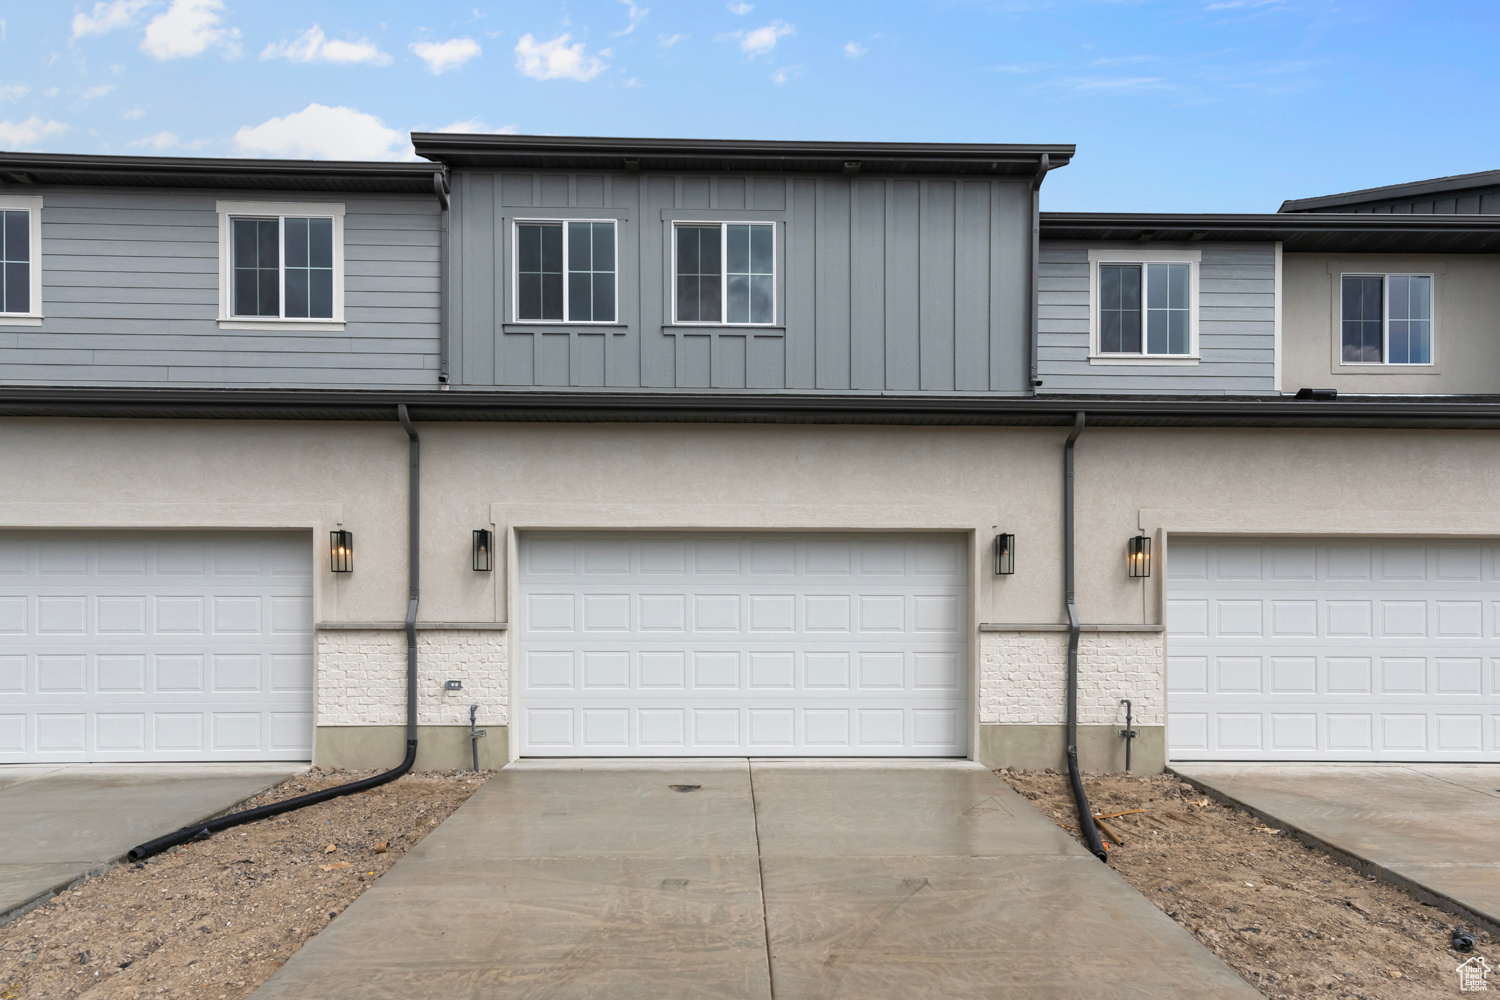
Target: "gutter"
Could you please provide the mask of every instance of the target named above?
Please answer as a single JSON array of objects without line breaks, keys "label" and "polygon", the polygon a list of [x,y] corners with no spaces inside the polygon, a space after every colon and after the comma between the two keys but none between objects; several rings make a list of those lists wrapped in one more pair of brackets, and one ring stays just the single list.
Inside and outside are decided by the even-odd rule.
[{"label": "gutter", "polygon": [[1239,397],[1184,397],[1053,395],[1034,397],[944,394],[790,393],[569,390],[424,391],[0,386],[0,417],[389,421],[393,407],[403,403],[421,421],[830,423],[858,424],[1070,426],[1077,410],[1086,406],[1092,427],[1397,428],[1408,429],[1500,429],[1500,396],[1338,398],[1333,400],[1300,400],[1285,396]]}]

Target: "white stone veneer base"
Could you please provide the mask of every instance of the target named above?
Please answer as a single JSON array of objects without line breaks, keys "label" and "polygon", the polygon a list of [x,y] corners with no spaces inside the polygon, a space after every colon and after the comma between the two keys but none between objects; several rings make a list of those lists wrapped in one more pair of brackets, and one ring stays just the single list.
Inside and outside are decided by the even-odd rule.
[{"label": "white stone veneer base", "polygon": [[[1066,721],[1067,632],[980,632],[979,723],[984,724],[1060,724]],[[1143,726],[1163,726],[1165,647],[1163,632],[1084,632],[1079,639],[1079,723],[1085,725],[1124,723],[1123,698],[1133,702],[1133,722]]]},{"label": "white stone veneer base", "polygon": [[[321,726],[399,725],[405,723],[406,642],[404,630],[321,630],[317,638],[316,725]],[[506,632],[495,630],[427,630],[418,632],[418,720],[421,725],[468,725],[470,704],[479,704],[479,724],[508,725],[508,649]],[[462,690],[444,691],[445,680],[462,680]]]}]

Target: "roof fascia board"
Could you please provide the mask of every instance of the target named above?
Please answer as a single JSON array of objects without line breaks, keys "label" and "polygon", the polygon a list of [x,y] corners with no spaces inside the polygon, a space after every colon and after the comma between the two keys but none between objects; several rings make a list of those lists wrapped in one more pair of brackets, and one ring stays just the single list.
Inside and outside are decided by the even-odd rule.
[{"label": "roof fascia board", "polygon": [[1283,202],[1279,213],[1298,213],[1330,208],[1422,197],[1426,195],[1443,194],[1471,189],[1500,186],[1500,169],[1405,183],[1300,199],[1289,199]]},{"label": "roof fascia board", "polygon": [[0,152],[0,183],[57,184],[66,182],[39,179],[28,175],[67,175],[104,178],[117,185],[122,179],[138,178],[142,186],[158,186],[164,178],[190,179],[198,183],[220,181],[228,188],[245,177],[402,184],[429,183],[434,166],[426,163],[245,159],[178,157],[144,157],[67,154]]}]

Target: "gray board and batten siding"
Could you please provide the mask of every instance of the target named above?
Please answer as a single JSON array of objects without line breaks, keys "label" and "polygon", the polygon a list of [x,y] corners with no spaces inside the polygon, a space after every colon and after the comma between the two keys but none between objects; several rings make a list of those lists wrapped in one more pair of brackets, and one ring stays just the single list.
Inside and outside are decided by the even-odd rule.
[{"label": "gray board and batten siding", "polygon": [[[314,191],[220,190],[28,185],[8,191],[41,196],[43,323],[39,326],[0,326],[0,381],[11,384],[253,387],[436,388],[439,357],[439,208],[433,195]],[[219,329],[219,201],[342,203],[345,207],[345,329],[334,331]]]},{"label": "gray board and batten siding", "polygon": [[[1028,389],[1030,178],[996,177],[828,175],[458,169],[452,177],[452,377],[455,387],[777,390],[839,392],[1027,393]],[[612,218],[618,223],[619,323],[606,327],[515,322],[511,228],[517,218]],[[768,221],[776,224],[776,324],[762,328],[673,326],[671,316],[670,232],[673,221]]]},{"label": "gray board and batten siding", "polygon": [[1496,215],[1500,215],[1500,185],[1432,196],[1363,202],[1354,204],[1323,207],[1317,210],[1323,212],[1372,214]]},{"label": "gray board and batten siding", "polygon": [[1198,319],[1199,327],[1199,362],[1191,365],[1098,365],[1090,363],[1089,249],[1118,249],[1150,257],[1141,245],[1070,244],[1044,242],[1040,253],[1038,347],[1040,393],[1136,393],[1251,394],[1273,392],[1275,372],[1275,245],[1246,243],[1214,245],[1210,243],[1177,244],[1172,246],[1200,250]]}]

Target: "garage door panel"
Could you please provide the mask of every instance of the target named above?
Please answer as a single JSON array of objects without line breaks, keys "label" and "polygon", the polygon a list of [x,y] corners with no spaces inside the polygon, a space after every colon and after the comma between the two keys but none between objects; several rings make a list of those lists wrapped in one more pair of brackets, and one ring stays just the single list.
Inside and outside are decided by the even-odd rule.
[{"label": "garage door panel", "polygon": [[523,536],[520,553],[522,622],[518,693],[522,754],[808,754],[960,755],[967,750],[964,672],[964,543],[958,539],[917,536],[743,536]]},{"label": "garage door panel", "polygon": [[226,533],[101,533],[80,538],[76,533],[9,532],[0,534],[0,548],[13,572],[0,574],[0,624],[18,625],[18,638],[0,660],[0,708],[7,720],[0,744],[0,761],[308,759],[311,749],[312,666],[311,553],[306,536]]},{"label": "garage door panel", "polygon": [[[1306,542],[1227,543],[1173,540],[1167,580],[1169,751],[1174,759],[1282,759],[1457,760],[1500,759],[1500,745],[1488,720],[1496,706],[1497,674],[1492,649],[1499,582],[1481,571],[1497,566],[1496,546],[1473,544]],[[1260,635],[1256,627],[1256,608],[1262,609]]]}]

